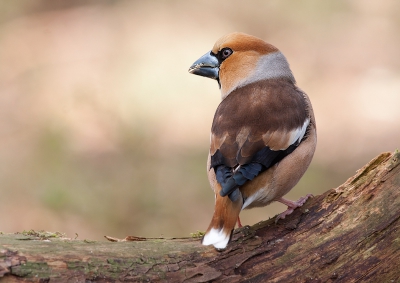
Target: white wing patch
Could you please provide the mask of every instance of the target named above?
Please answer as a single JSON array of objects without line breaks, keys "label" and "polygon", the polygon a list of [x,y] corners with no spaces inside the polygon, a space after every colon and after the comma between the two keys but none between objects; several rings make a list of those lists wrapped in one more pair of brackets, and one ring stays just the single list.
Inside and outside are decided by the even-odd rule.
[{"label": "white wing patch", "polygon": [[310,120],[308,117],[303,124],[301,128],[298,128],[292,131],[291,130],[289,142],[289,146],[297,142],[300,142],[303,138],[305,134],[307,128],[310,122]]},{"label": "white wing patch", "polygon": [[264,144],[268,146],[272,150],[285,150],[291,145],[301,141],[303,138],[310,122],[310,118],[307,118],[302,126],[288,132],[286,131],[277,131],[269,132],[265,133],[262,137]]}]

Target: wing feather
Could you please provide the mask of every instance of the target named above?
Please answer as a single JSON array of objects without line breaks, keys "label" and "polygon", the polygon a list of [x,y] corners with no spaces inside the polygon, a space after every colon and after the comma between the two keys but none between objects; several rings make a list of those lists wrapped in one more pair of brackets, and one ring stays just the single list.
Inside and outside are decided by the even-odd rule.
[{"label": "wing feather", "polygon": [[229,195],[246,182],[255,178],[258,174],[271,167],[293,151],[302,140],[310,121],[307,105],[303,93],[289,80],[281,78],[256,82],[235,90],[226,97],[220,104],[215,115],[212,128],[210,154],[211,152],[211,167],[215,169],[217,180],[222,186],[221,195]]}]

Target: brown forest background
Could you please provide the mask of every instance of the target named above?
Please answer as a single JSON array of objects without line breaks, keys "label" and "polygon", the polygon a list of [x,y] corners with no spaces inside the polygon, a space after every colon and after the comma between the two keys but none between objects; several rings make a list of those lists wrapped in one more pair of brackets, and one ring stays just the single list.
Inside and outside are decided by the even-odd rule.
[{"label": "brown forest background", "polygon": [[[277,46],[287,57],[300,87],[308,93],[313,103],[317,120],[319,143],[313,163],[303,179],[287,197],[295,199],[307,193],[319,194],[343,182],[359,168],[382,151],[392,151],[400,145],[400,2],[388,0],[318,1],[207,1],[35,1],[18,1],[2,1],[0,5],[0,231],[11,232],[33,229],[66,232],[67,236],[100,240],[105,235],[120,237],[131,235],[151,237],[189,236],[190,232],[206,229],[213,210],[214,197],[207,180],[205,171],[211,121],[220,99],[217,82],[188,74],[187,69],[200,56],[209,50],[220,36],[233,31],[240,31],[255,35]],[[274,204],[266,208],[242,212],[242,224],[252,224],[272,216],[286,208],[280,204]]]}]

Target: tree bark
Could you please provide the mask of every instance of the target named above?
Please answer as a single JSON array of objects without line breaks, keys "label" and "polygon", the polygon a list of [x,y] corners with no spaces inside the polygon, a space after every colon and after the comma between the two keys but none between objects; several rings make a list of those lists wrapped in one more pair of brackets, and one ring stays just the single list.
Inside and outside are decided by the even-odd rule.
[{"label": "tree bark", "polygon": [[220,253],[211,247],[201,246],[199,238],[164,239],[128,237],[124,240],[115,242],[100,242],[66,239],[55,235],[31,231],[23,234],[0,234],[0,282],[147,282],[347,282],[400,282],[400,152],[381,154],[366,165],[342,185],[312,199],[285,219],[275,224],[275,218],[263,221],[251,227],[247,226],[234,231],[233,238],[227,249]]}]

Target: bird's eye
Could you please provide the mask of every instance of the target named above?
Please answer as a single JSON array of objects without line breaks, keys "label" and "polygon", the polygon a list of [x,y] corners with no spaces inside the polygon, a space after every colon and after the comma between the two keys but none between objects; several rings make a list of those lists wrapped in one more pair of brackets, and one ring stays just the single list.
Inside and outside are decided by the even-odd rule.
[{"label": "bird's eye", "polygon": [[229,57],[233,52],[230,48],[225,48],[221,50],[221,59],[223,60]]}]

